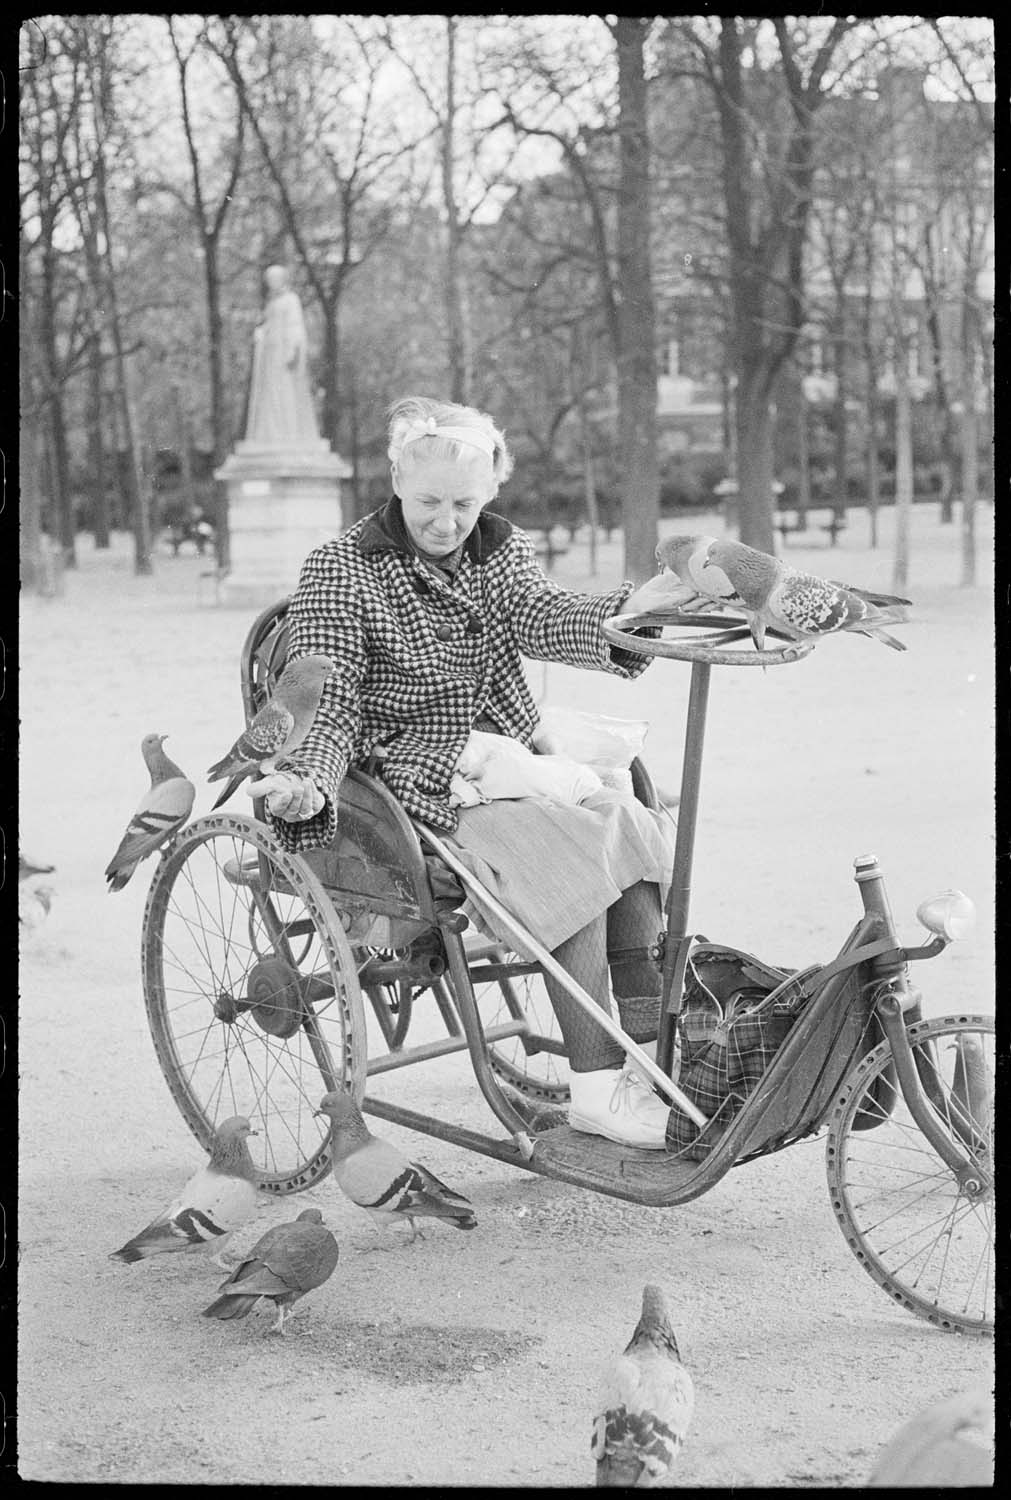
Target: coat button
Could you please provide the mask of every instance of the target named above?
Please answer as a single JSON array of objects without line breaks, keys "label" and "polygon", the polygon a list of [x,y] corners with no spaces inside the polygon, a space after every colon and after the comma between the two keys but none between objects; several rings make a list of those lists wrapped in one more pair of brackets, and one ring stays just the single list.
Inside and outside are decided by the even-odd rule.
[{"label": "coat button", "polygon": [[453,635],[452,627],[447,624],[439,625],[435,630],[436,638],[441,641],[449,641]]}]

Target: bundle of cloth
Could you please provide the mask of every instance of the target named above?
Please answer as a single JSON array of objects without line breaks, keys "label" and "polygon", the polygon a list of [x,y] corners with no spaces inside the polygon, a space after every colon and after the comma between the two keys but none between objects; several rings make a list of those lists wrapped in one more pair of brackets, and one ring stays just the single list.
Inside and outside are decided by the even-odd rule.
[{"label": "bundle of cloth", "polygon": [[503,735],[473,730],[458,761],[451,783],[451,804],[460,807],[474,806],[495,800],[539,796],[578,805],[601,789],[603,782],[595,771],[561,754],[537,754],[517,740]]}]

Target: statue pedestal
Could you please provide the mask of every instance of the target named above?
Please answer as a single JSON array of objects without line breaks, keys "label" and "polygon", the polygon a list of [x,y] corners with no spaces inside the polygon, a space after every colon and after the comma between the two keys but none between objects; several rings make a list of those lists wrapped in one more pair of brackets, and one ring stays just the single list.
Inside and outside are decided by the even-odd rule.
[{"label": "statue pedestal", "polygon": [[294,590],[303,561],[314,547],[335,537],[342,529],[341,481],[351,476],[351,468],[322,438],[315,442],[283,447],[243,439],[213,476],[227,485],[229,502],[230,570],[221,581],[219,599],[225,605],[259,609]]}]

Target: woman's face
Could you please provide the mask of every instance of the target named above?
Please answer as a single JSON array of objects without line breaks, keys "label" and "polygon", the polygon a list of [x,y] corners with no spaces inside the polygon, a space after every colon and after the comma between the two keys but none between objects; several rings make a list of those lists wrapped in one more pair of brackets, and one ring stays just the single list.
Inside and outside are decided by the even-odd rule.
[{"label": "woman's face", "polygon": [[476,523],[482,509],[496,493],[491,457],[479,450],[467,447],[458,459],[409,459],[407,465],[393,469],[394,488],[401,500],[405,525],[413,543],[423,551],[437,557],[450,555],[466,538]]}]

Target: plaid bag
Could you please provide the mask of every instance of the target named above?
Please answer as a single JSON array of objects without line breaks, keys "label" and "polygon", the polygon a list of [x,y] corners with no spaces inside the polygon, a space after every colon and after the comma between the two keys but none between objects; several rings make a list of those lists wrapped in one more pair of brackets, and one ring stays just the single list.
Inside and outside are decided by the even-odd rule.
[{"label": "plaid bag", "polygon": [[667,1149],[700,1160],[708,1154],[759,1083],[807,1001],[802,982],[817,966],[800,971],[771,966],[742,951],[701,941],[693,947],[686,969],[684,995],[678,1022],[681,1044],[680,1088],[710,1120],[704,1131],[675,1106],[671,1107],[667,1129]]}]

